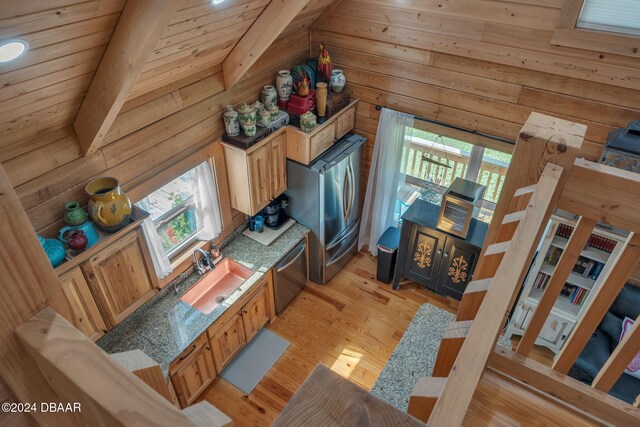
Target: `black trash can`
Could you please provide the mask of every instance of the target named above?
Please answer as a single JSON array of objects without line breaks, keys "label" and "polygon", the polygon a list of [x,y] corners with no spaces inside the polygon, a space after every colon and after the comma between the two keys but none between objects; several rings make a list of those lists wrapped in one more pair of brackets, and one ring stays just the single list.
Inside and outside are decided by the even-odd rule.
[{"label": "black trash can", "polygon": [[395,227],[390,227],[382,234],[377,243],[378,252],[377,259],[377,280],[387,284],[391,283],[394,274],[398,247],[400,238],[400,230]]}]

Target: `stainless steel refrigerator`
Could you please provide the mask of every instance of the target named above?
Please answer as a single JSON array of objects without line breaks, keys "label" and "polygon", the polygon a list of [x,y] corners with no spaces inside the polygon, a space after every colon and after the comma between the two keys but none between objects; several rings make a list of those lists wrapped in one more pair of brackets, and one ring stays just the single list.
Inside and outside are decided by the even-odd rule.
[{"label": "stainless steel refrigerator", "polygon": [[325,284],[342,268],[357,251],[357,247],[360,219],[360,193],[361,168],[363,161],[362,148],[367,138],[359,135],[348,135],[336,143],[333,147],[310,164],[306,166],[287,159],[287,172],[289,205],[286,212],[298,222],[311,229],[309,244],[309,279],[317,283]]}]

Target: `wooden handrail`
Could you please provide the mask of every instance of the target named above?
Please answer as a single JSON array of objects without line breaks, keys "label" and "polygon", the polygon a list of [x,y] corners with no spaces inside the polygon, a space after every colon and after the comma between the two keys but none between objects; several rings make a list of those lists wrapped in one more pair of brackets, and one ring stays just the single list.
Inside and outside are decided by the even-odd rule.
[{"label": "wooden handrail", "polygon": [[562,188],[559,184],[562,176],[562,167],[550,163],[545,166],[536,190],[533,194],[523,218],[519,224],[512,240],[512,249],[508,251],[499,267],[488,291],[448,377],[446,384],[429,420],[429,425],[434,427],[443,426],[461,426],[472,399],[473,395],[492,353],[505,320],[505,315],[508,314],[513,296],[517,293],[519,282],[513,272],[527,270],[539,238],[543,231],[551,214],[554,202],[559,195]]},{"label": "wooden handrail", "polygon": [[[16,335],[36,363],[37,367],[44,375],[52,389],[66,402],[78,402],[81,406],[81,415],[89,426],[164,426],[168,427],[181,426],[187,427],[212,426],[211,421],[220,413],[216,410],[210,411],[212,418],[204,423],[194,422],[191,417],[187,416],[104,352],[67,321],[50,308],[45,308],[16,328]],[[227,416],[219,426],[228,426],[232,424]]]}]

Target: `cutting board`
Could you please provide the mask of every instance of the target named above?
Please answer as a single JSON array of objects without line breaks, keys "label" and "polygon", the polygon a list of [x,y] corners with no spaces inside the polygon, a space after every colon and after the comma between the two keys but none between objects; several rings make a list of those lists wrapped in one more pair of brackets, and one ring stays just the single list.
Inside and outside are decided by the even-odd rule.
[{"label": "cutting board", "polygon": [[285,223],[277,230],[273,230],[267,227],[264,227],[264,231],[261,233],[254,232],[247,229],[243,232],[244,235],[266,246],[270,245],[274,241],[288,229],[296,223],[295,219],[290,219]]}]

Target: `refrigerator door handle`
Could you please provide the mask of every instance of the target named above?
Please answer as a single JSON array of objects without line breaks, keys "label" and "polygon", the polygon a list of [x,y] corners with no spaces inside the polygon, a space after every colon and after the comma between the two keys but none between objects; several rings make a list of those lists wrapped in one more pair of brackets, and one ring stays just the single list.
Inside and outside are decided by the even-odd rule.
[{"label": "refrigerator door handle", "polygon": [[358,240],[357,238],[354,238],[352,242],[342,253],[331,260],[327,263],[326,262],[326,267],[329,267],[334,264],[340,261],[344,256],[345,255],[351,251],[356,244],[357,244]]},{"label": "refrigerator door handle", "polygon": [[354,187],[355,180],[351,158],[350,158],[348,163],[347,170],[349,177],[349,196],[347,216],[346,217],[345,222],[348,222],[348,219],[351,215],[355,201],[356,193]]},{"label": "refrigerator door handle", "polygon": [[340,238],[328,246],[325,247],[325,250],[330,250],[337,246],[341,243],[346,239],[350,237],[359,226],[360,222],[359,220],[352,225],[350,227],[344,234],[342,234]]},{"label": "refrigerator door handle", "polygon": [[[343,187],[342,200],[343,218],[346,225],[349,213],[348,211],[348,207],[350,196],[350,189],[348,167],[345,171],[344,182]],[[349,194],[349,196],[346,195]]]}]

